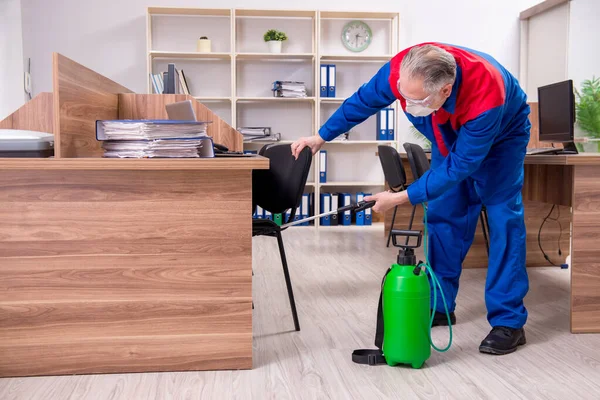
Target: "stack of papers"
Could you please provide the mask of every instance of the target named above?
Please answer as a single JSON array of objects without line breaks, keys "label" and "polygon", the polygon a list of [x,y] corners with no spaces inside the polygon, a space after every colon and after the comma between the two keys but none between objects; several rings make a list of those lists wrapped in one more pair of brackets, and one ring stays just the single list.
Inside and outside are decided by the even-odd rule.
[{"label": "stack of papers", "polygon": [[288,81],[275,81],[273,84],[273,89],[272,89],[274,97],[302,98],[307,97],[306,90],[306,86],[304,82]]},{"label": "stack of papers", "polygon": [[185,158],[214,157],[214,148],[212,140],[206,133],[207,122],[162,120],[156,121],[145,121],[117,120],[115,121],[96,121],[96,136],[98,141],[103,141],[104,157],[111,158],[152,158],[156,157],[175,158]]},{"label": "stack of papers", "polygon": [[104,157],[111,158],[187,158],[214,157],[213,141],[208,137],[200,138],[172,139],[163,139],[132,141],[105,141],[102,146],[104,150]]}]

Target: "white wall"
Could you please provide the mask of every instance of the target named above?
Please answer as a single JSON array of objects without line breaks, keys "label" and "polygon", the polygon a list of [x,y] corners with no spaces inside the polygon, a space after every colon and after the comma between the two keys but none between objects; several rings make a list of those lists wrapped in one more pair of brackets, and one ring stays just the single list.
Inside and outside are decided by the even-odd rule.
[{"label": "white wall", "polygon": [[[246,8],[286,8],[280,0],[221,0],[217,4],[205,1],[189,0],[66,0],[59,1],[37,0],[22,0],[24,56],[32,58],[32,72],[35,85],[34,92],[51,91],[51,52],[59,52],[139,93],[145,93],[147,89],[146,64],[146,10],[147,6]],[[296,9],[394,11],[400,12],[400,48],[426,41],[438,41],[470,47],[489,53],[496,58],[517,77],[519,67],[519,13],[542,0],[517,0],[486,2],[478,0],[440,0],[418,1],[380,0],[368,4],[358,0],[304,0],[300,6],[289,5]],[[407,119],[402,114],[398,134],[403,137],[409,124]]]},{"label": "white wall", "polygon": [[[64,0],[60,1],[36,0],[23,0],[23,29],[24,57],[32,57],[32,72],[36,83],[35,92],[51,90],[51,52],[59,52],[103,74],[136,92],[146,92],[146,6],[249,8],[283,8],[281,0],[222,0],[217,4],[195,0]],[[369,11],[397,11],[401,13],[401,47],[424,41],[440,41],[467,46],[490,53],[516,75],[519,64],[519,32],[518,13],[541,0],[516,0],[501,2],[484,2],[476,0],[442,0],[414,1],[380,0],[367,5],[361,0],[304,0],[301,7],[306,9],[357,10],[368,8]]]},{"label": "white wall", "polygon": [[23,55],[21,21],[21,0],[0,0],[0,119],[2,119],[20,107],[25,101],[23,86]]},{"label": "white wall", "polygon": [[594,77],[600,77],[600,52],[597,41],[600,37],[600,1],[596,0],[572,0],[570,4],[569,43],[568,74],[569,78],[573,79],[575,87],[580,88],[582,81]]}]

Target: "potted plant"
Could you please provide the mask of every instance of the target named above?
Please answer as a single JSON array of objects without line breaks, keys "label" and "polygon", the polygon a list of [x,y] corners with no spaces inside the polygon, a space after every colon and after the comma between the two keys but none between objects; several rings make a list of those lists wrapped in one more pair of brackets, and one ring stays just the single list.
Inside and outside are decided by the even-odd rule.
[{"label": "potted plant", "polygon": [[[578,101],[576,104],[576,118],[578,127],[585,133],[585,135],[596,139],[600,139],[600,78],[593,77],[592,79],[583,81],[581,91],[581,92],[575,90]],[[600,152],[600,142],[597,143],[597,151]],[[583,150],[582,146],[578,144],[579,150]]]},{"label": "potted plant", "polygon": [[198,39],[197,44],[197,52],[206,53],[210,53],[211,51],[211,40],[206,37],[207,36],[203,36]]},{"label": "potted plant", "polygon": [[409,128],[407,141],[421,145],[421,146],[424,150],[428,150],[431,149],[431,142],[420,132],[412,125]]},{"label": "potted plant", "polygon": [[264,40],[268,45],[270,53],[281,53],[282,49],[282,42],[288,39],[285,33],[274,29],[269,29],[264,35]]}]

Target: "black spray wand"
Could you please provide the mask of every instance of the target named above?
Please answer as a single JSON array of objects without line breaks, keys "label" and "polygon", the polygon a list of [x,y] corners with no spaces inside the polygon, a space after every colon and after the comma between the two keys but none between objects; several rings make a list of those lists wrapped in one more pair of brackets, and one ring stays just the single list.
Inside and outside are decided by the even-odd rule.
[{"label": "black spray wand", "polygon": [[285,228],[302,223],[326,216],[344,212],[349,211],[359,212],[365,210],[374,206],[376,202],[374,201],[362,201],[355,204],[352,204],[341,207],[336,210],[330,211],[306,218],[287,223],[282,225],[281,228]]}]

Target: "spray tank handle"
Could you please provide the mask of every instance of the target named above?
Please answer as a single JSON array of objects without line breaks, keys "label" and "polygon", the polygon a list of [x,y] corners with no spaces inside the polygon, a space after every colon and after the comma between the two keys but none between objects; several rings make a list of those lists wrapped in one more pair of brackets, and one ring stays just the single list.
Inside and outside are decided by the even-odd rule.
[{"label": "spray tank handle", "polygon": [[[393,246],[405,249],[413,249],[417,248],[421,246],[422,236],[422,231],[392,229],[391,232]],[[417,243],[411,246],[409,243],[411,237],[417,237]],[[406,241],[405,244],[398,244],[398,237],[405,237]]]},{"label": "spray tank handle", "polygon": [[[416,257],[414,253],[414,249],[420,247],[422,238],[422,234],[421,231],[406,230],[402,230],[392,229],[391,231],[392,241],[394,246],[400,248],[397,258],[397,263],[400,265],[412,265],[416,266],[417,262]],[[406,239],[404,244],[398,244],[398,237],[405,237]],[[417,244],[409,244],[411,237],[417,237]]]}]

